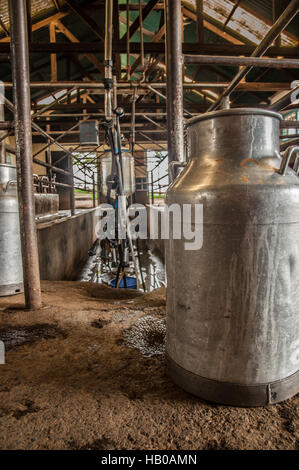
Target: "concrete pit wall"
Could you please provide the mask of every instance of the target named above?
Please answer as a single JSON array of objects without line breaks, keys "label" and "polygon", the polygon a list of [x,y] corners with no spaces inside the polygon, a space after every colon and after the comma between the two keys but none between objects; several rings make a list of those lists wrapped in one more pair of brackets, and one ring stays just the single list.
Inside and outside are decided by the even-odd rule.
[{"label": "concrete pit wall", "polygon": [[34,194],[35,206],[35,215],[37,216],[41,216],[51,214],[57,214],[59,209],[59,198],[58,194],[36,193]]},{"label": "concrete pit wall", "polygon": [[37,225],[37,230],[41,280],[76,280],[79,273],[88,256],[88,252],[96,239],[95,227],[96,223],[96,209],[91,209],[72,216]]}]

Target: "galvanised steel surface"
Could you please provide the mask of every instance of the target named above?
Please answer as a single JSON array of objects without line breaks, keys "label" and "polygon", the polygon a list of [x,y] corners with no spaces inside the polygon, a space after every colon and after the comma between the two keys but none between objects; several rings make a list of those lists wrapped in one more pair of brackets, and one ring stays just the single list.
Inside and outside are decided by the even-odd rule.
[{"label": "galvanised steel surface", "polygon": [[23,291],[23,277],[19,217],[18,199],[16,181],[16,169],[13,165],[0,164],[0,296],[12,295]]},{"label": "galvanised steel surface", "polygon": [[254,406],[281,401],[299,392],[299,214],[299,180],[293,169],[288,169],[285,176],[279,174],[281,159],[279,152],[279,130],[281,116],[274,112],[249,108],[217,111],[189,121],[188,138],[188,164],[167,192],[166,204],[203,204],[203,247],[196,251],[184,251],[184,239],[166,240],[167,302],[168,321],[167,348],[169,373],[178,384],[187,390],[206,399],[228,404]]},{"label": "galvanised steel surface", "polygon": [[[132,195],[135,191],[135,168],[134,159],[131,154],[127,149],[122,149],[123,180],[123,184],[124,194],[126,196]],[[106,150],[104,154],[99,161],[100,190],[101,194],[107,197],[108,191],[108,185],[112,180],[112,155],[110,150]],[[115,197],[115,190],[111,189],[110,196],[113,200]]]}]

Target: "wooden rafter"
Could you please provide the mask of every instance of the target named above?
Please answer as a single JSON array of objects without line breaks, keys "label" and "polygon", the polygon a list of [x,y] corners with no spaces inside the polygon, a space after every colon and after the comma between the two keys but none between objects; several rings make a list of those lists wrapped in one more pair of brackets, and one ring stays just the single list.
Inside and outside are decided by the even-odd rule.
[{"label": "wooden rafter", "polygon": [[[113,42],[115,43],[119,42],[120,38],[120,25],[119,14],[120,16],[119,9],[119,4],[118,0],[113,0]],[[115,56],[115,60],[116,72],[117,80],[121,80],[121,58],[120,54],[116,54]]]},{"label": "wooden rafter", "polygon": [[32,26],[31,9],[31,0],[26,0],[26,5],[27,23],[28,37],[28,41],[31,42],[32,40]]}]

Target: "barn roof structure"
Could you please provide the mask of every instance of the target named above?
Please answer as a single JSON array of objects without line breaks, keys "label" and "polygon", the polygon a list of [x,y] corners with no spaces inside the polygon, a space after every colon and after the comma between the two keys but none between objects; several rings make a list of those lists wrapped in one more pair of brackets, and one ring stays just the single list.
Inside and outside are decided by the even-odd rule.
[{"label": "barn roof structure", "polygon": [[[30,70],[32,111],[39,114],[35,121],[55,139],[60,137],[60,144],[77,144],[79,138],[78,129],[70,130],[85,114],[100,121],[103,117],[104,89],[99,87],[103,84],[104,71],[105,2],[101,0],[33,0],[26,2],[31,12],[27,19],[30,26]],[[128,141],[132,130],[131,120],[132,104],[136,100],[136,142],[140,144],[139,149],[150,148],[166,148],[166,102],[165,16],[164,3],[160,0],[150,0],[142,3],[142,21],[140,29],[138,0],[114,2],[113,29],[113,67],[119,86],[118,105],[124,107],[125,115],[122,121],[122,131]],[[231,1],[227,0],[207,0],[203,2],[192,0],[182,0],[183,52],[187,54],[203,54],[217,56],[249,56],[267,33],[274,21],[289,3],[288,1],[254,0]],[[184,108],[187,113],[196,114],[206,111],[237,73],[239,66],[214,63],[184,65]],[[230,97],[232,107],[247,106],[268,107],[276,94],[289,90],[292,82],[299,77],[296,68],[272,68],[266,67],[254,67],[244,80],[240,82]],[[0,0],[1,23],[0,32],[1,79],[5,84],[8,98],[12,99],[12,73],[8,55],[10,51],[9,38],[10,27],[7,1]],[[299,58],[298,36],[299,21],[298,14],[267,52],[267,57]],[[197,7],[201,2],[203,6],[202,29],[198,28],[198,18]],[[33,143],[44,142],[44,137],[38,133],[33,132]],[[52,106],[42,113],[43,106],[52,100]],[[91,83],[92,89],[80,88],[84,83]],[[142,49],[144,53],[144,67],[141,59]],[[127,26],[129,26],[129,41],[127,41]]]}]

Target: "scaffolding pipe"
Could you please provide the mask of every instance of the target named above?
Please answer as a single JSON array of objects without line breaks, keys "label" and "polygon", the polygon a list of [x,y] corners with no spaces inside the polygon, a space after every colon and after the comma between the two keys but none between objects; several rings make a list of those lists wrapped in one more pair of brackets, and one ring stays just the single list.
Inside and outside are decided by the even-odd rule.
[{"label": "scaffolding pipe", "polygon": [[204,43],[204,24],[203,5],[203,0],[196,0],[196,5],[197,25],[197,42],[200,44]]},{"label": "scaffolding pipe", "polygon": [[[289,23],[296,15],[298,11],[299,4],[299,0],[292,0],[282,14],[270,29],[264,38],[251,55],[251,57],[259,57],[263,55],[271,45],[275,39],[279,36]],[[229,95],[236,87],[241,81],[251,70],[253,66],[246,66],[239,71],[233,79],[229,85],[223,92],[220,96],[210,107],[207,111],[211,111],[217,109],[221,102],[223,97]]]},{"label": "scaffolding pipe", "polygon": [[113,65],[112,58],[112,52],[113,20],[113,0],[106,0],[105,19],[105,85],[105,112],[106,120],[109,121],[112,119],[112,105],[111,92],[113,85],[112,69]]},{"label": "scaffolding pipe", "polygon": [[166,12],[166,45],[167,59],[166,63],[167,71],[167,114],[168,136],[168,158],[169,162],[176,161],[184,161],[184,125],[183,102],[183,67],[182,44],[181,0],[165,0]]},{"label": "scaffolding pipe", "polygon": [[144,47],[143,28],[142,7],[142,3],[141,0],[139,0],[139,19],[140,39],[140,46],[141,50],[140,54],[141,58],[141,61],[142,83],[145,79],[145,68],[144,51]]},{"label": "scaffolding pipe", "polygon": [[[5,164],[6,162],[6,146],[5,139],[3,139],[0,143],[0,163]],[[4,104],[1,103],[0,106],[0,121],[1,119],[0,125],[0,129],[8,129],[5,126],[5,116]],[[7,134],[6,133],[6,132],[1,131],[0,133],[0,137],[2,137]]]},{"label": "scaffolding pipe", "polygon": [[[30,82],[30,88],[35,89],[41,89],[48,88],[49,90],[53,89],[57,90],[76,87],[85,90],[89,89],[104,93],[104,84],[97,82],[80,82],[76,81],[72,82],[67,81],[65,82],[51,82],[42,81],[38,82]],[[289,89],[289,82],[246,82],[238,84],[238,89],[245,91],[272,91]],[[165,89],[167,85],[165,82],[151,82],[149,83],[145,82],[140,85],[130,82],[119,82],[117,85],[117,93],[121,95],[130,93],[133,94],[136,87],[138,91],[147,91],[149,87],[157,89]],[[184,90],[201,89],[210,87],[215,88],[226,88],[229,84],[229,82],[202,81],[202,82],[183,83]],[[4,82],[5,89],[12,88],[12,82]],[[34,108],[37,109],[43,109],[39,105]],[[220,56],[211,56],[214,58]],[[274,59],[278,61],[282,59]],[[88,103],[85,107],[88,108]],[[70,105],[73,103],[67,103]]]},{"label": "scaffolding pipe", "polygon": [[30,309],[37,309],[41,307],[41,295],[39,265],[37,238],[35,222],[35,214],[33,190],[32,140],[31,125],[30,81],[29,72],[28,37],[26,6],[25,0],[9,0],[9,10],[11,30],[11,48],[13,79],[13,89],[15,108],[14,125],[15,129],[18,181],[19,205],[22,248],[24,283],[24,288],[26,307]]}]

